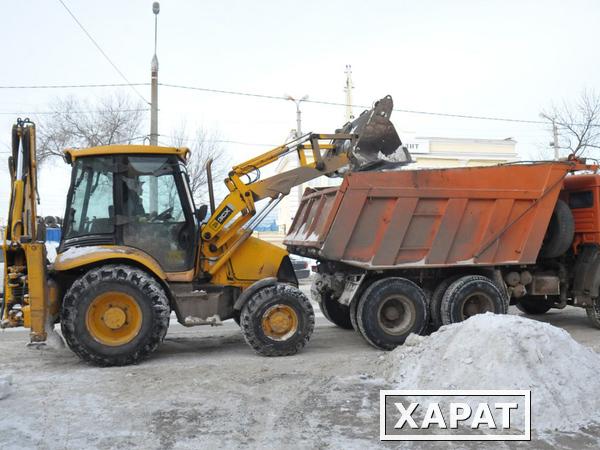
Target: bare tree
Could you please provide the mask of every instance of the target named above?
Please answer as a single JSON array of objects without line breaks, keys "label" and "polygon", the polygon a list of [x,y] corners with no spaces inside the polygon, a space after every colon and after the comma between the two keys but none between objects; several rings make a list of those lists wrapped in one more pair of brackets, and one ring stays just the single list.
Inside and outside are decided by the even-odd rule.
[{"label": "bare tree", "polygon": [[585,152],[588,157],[598,156],[590,153],[600,149],[600,95],[593,91],[584,89],[575,103],[571,104],[563,102],[561,106],[554,106],[548,111],[542,113],[542,116],[556,124],[559,135],[559,147],[577,155],[583,155]]},{"label": "bare tree", "polygon": [[64,149],[71,147],[88,147],[120,143],[126,144],[144,137],[141,129],[144,116],[144,105],[123,95],[111,95],[94,102],[71,97],[55,100],[50,106],[52,114],[38,121],[38,161],[42,163],[50,158],[63,156]]},{"label": "bare tree", "polygon": [[186,131],[186,125],[182,124],[179,128],[175,130],[171,133],[170,140],[171,145],[178,147],[190,147],[191,155],[187,163],[187,169],[190,181],[190,188],[195,201],[199,204],[207,202],[208,196],[206,165],[209,160],[213,160],[212,170],[214,179],[218,181],[225,175],[229,161],[222,145],[221,145],[218,132],[201,127],[197,128],[192,138],[188,138]]}]

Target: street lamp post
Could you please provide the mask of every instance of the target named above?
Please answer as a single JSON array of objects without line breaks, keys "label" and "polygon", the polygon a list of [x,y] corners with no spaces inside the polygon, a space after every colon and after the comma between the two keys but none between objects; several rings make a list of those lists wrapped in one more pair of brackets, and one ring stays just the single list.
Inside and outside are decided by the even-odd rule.
[{"label": "street lamp post", "polygon": [[[159,2],[154,2],[152,6],[152,10],[155,17],[154,40],[154,54],[151,63],[151,112],[150,135],[150,144],[155,146],[158,145],[158,59],[156,54],[157,50],[157,18],[160,10],[160,6]],[[158,213],[158,187],[156,177],[150,177],[149,188],[149,199],[150,213]]]},{"label": "street lamp post", "polygon": [[304,95],[303,97],[299,99],[295,99],[295,98],[289,95],[287,95],[287,100],[293,101],[295,103],[296,107],[296,119],[297,123],[296,130],[296,138],[298,138],[302,135],[301,126],[301,111],[300,106],[301,102],[302,102],[308,99],[308,95]]},{"label": "street lamp post", "polygon": [[[296,99],[290,95],[286,95],[287,99],[294,102],[296,106],[296,123],[297,121],[296,130],[296,138],[300,138],[302,136],[301,117],[300,103],[308,99],[308,95],[304,95],[301,99]],[[299,185],[293,189],[297,189],[297,201],[299,206],[301,201],[303,190],[303,185]]]},{"label": "street lamp post", "polygon": [[152,6],[152,10],[155,16],[154,41],[154,54],[151,63],[151,119],[150,142],[151,145],[158,145],[158,61],[156,52],[157,50],[157,19],[160,9],[159,2],[154,2]]}]

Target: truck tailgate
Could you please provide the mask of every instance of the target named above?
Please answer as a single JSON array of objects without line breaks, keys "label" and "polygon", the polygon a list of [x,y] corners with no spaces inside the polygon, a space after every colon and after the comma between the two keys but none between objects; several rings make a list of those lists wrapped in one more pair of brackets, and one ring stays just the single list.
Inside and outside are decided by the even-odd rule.
[{"label": "truck tailgate", "polygon": [[338,261],[366,269],[413,268],[427,266],[527,264],[535,262],[564,179],[573,165],[558,162],[554,163],[514,164],[484,167],[420,170],[405,170],[390,172],[357,172],[348,174],[339,188],[326,188],[306,191],[284,243],[292,253],[324,260]]}]

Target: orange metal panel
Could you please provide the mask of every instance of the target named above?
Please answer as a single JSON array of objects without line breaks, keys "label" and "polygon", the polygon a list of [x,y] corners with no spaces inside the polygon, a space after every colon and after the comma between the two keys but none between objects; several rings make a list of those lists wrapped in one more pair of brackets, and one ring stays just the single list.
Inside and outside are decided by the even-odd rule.
[{"label": "orange metal panel", "polygon": [[458,265],[529,264],[535,262],[550,218],[567,173],[573,169],[573,163],[510,164],[497,166],[425,170],[405,170],[390,172],[360,172],[348,174],[339,189],[323,189],[305,195],[285,243],[292,252],[348,264],[369,269],[435,267]]}]

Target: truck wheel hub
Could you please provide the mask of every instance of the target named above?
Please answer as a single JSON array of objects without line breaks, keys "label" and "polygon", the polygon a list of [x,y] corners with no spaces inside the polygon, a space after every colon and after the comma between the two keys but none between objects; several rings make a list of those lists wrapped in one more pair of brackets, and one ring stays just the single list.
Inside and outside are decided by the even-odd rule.
[{"label": "truck wheel hub", "polygon": [[479,294],[473,294],[465,299],[463,304],[462,311],[463,320],[477,314],[488,312],[494,312],[494,306],[493,302],[487,295]]},{"label": "truck wheel hub", "polygon": [[405,296],[393,296],[381,302],[377,314],[379,325],[387,334],[396,335],[400,335],[404,333],[413,326],[416,316],[416,312],[412,303]]},{"label": "truck wheel hub", "polygon": [[298,329],[298,317],[294,309],[289,306],[280,304],[270,307],[263,315],[261,324],[264,335],[273,340],[280,341],[285,340],[292,336]]}]

